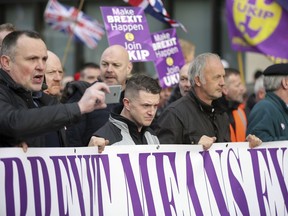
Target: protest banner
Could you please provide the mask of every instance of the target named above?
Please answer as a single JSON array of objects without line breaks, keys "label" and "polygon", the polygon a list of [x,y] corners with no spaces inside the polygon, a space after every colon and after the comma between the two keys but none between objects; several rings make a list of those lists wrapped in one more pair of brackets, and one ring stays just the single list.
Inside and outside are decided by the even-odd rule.
[{"label": "protest banner", "polygon": [[181,68],[185,62],[183,54],[179,42],[175,28],[173,28],[151,34],[152,42],[155,53],[156,59],[154,62],[156,69],[157,69],[159,81],[162,88],[165,88],[173,86],[179,83],[179,72]]},{"label": "protest banner", "polygon": [[275,63],[288,63],[288,51],[287,53],[288,45],[287,41],[288,21],[288,11],[284,9],[274,0],[255,0],[251,1],[245,0],[227,0],[226,4],[227,22],[231,44],[233,49],[239,51],[248,51],[261,53],[265,55]]},{"label": "protest banner", "polygon": [[144,12],[142,8],[136,7],[100,7],[105,27],[106,28],[109,45],[119,44],[125,47],[129,54],[130,61],[135,62],[141,62],[152,61],[156,58],[153,50],[152,45],[148,23]]},{"label": "protest banner", "polygon": [[287,215],[288,207],[288,194],[287,190],[288,178],[288,141],[265,143],[254,149],[248,148],[248,143],[224,143],[214,144],[209,151],[204,151],[200,145],[160,145],[122,146],[107,146],[102,154],[97,154],[97,148],[90,147],[78,148],[29,148],[26,154],[21,148],[0,148],[0,155],[0,210],[0,215],[138,215],[262,215]]}]

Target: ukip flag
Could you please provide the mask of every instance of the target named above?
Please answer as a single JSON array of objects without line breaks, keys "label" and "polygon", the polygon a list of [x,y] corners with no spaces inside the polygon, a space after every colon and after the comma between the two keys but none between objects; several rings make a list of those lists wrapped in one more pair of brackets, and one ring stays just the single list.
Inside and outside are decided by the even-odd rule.
[{"label": "ukip flag", "polygon": [[261,53],[265,55],[275,63],[284,63],[288,62],[288,45],[287,41],[288,35],[288,12],[281,7],[275,0],[226,0],[226,6],[227,18],[229,34],[232,46],[233,49],[239,51],[248,51]]},{"label": "ukip flag", "polygon": [[69,7],[61,4],[56,0],[49,0],[44,13],[45,20],[53,29],[61,31],[67,34],[73,34],[74,38],[81,41],[87,45],[90,49],[96,48],[103,35],[105,34],[104,26],[102,25],[74,7]]},{"label": "ukip flag", "polygon": [[123,1],[135,7],[140,7],[144,9],[144,11],[152,16],[162,22],[168,23],[171,27],[181,27],[185,32],[187,31],[183,24],[172,19],[166,10],[161,0],[125,0]]}]

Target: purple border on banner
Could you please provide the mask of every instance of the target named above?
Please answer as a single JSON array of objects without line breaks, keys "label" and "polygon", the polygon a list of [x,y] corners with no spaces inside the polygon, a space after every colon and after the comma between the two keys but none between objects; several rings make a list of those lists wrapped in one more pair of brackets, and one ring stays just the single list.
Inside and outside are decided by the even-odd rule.
[{"label": "purple border on banner", "polygon": [[149,26],[148,25],[145,14],[142,8],[138,7],[100,7],[105,26],[107,33],[108,40],[110,45],[118,44],[125,47],[129,54],[130,61],[134,62],[138,62],[155,61],[155,55],[152,46],[152,42],[150,36]]},{"label": "purple border on banner", "polygon": [[257,0],[241,1],[227,0],[226,4],[227,22],[231,44],[233,49],[239,51],[248,51],[261,53],[268,56],[273,61],[276,63],[284,62],[288,62],[288,45],[287,41],[288,23],[288,12],[282,9],[280,5],[275,0]]},{"label": "purple border on banner", "polygon": [[157,71],[160,84],[162,88],[167,88],[179,83],[179,72],[181,68],[185,63],[184,57],[182,51],[176,32],[176,28],[173,28],[151,34],[152,42],[156,57],[155,66]]}]

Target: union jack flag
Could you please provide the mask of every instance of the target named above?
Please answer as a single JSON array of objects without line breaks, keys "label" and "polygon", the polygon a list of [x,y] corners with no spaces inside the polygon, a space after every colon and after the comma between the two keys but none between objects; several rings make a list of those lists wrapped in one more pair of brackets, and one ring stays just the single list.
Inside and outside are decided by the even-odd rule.
[{"label": "union jack flag", "polygon": [[171,27],[181,27],[186,33],[186,29],[182,23],[178,22],[177,21],[170,18],[170,16],[164,7],[163,2],[160,0],[122,0],[125,2],[133,6],[138,7],[144,8],[144,10],[147,14],[148,13],[157,19],[163,22],[169,23]]},{"label": "union jack flag", "polygon": [[61,31],[67,34],[73,34],[74,38],[81,41],[87,45],[90,49],[96,48],[98,43],[102,37],[105,33],[104,26],[97,21],[92,19],[88,16],[74,7],[69,7],[61,4],[56,0],[49,0],[45,10],[44,15],[46,21],[53,29]]}]

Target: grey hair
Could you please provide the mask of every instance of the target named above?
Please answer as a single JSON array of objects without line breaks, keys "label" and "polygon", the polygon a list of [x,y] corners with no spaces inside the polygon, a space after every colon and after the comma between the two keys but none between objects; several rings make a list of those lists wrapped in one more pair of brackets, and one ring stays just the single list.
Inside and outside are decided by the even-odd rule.
[{"label": "grey hair", "polygon": [[264,86],[266,91],[273,91],[277,90],[281,87],[281,83],[283,79],[284,78],[287,76],[264,76]]},{"label": "grey hair", "polygon": [[195,77],[199,77],[201,82],[202,82],[204,85],[206,81],[204,77],[203,71],[207,64],[207,60],[210,58],[217,58],[220,62],[220,58],[217,54],[211,53],[205,53],[198,55],[191,63],[189,67],[189,79],[192,87],[196,86],[195,85]]},{"label": "grey hair", "polygon": [[254,85],[254,90],[255,96],[261,89],[265,89],[264,86],[264,77],[263,75],[259,75],[261,76],[257,78]]}]

